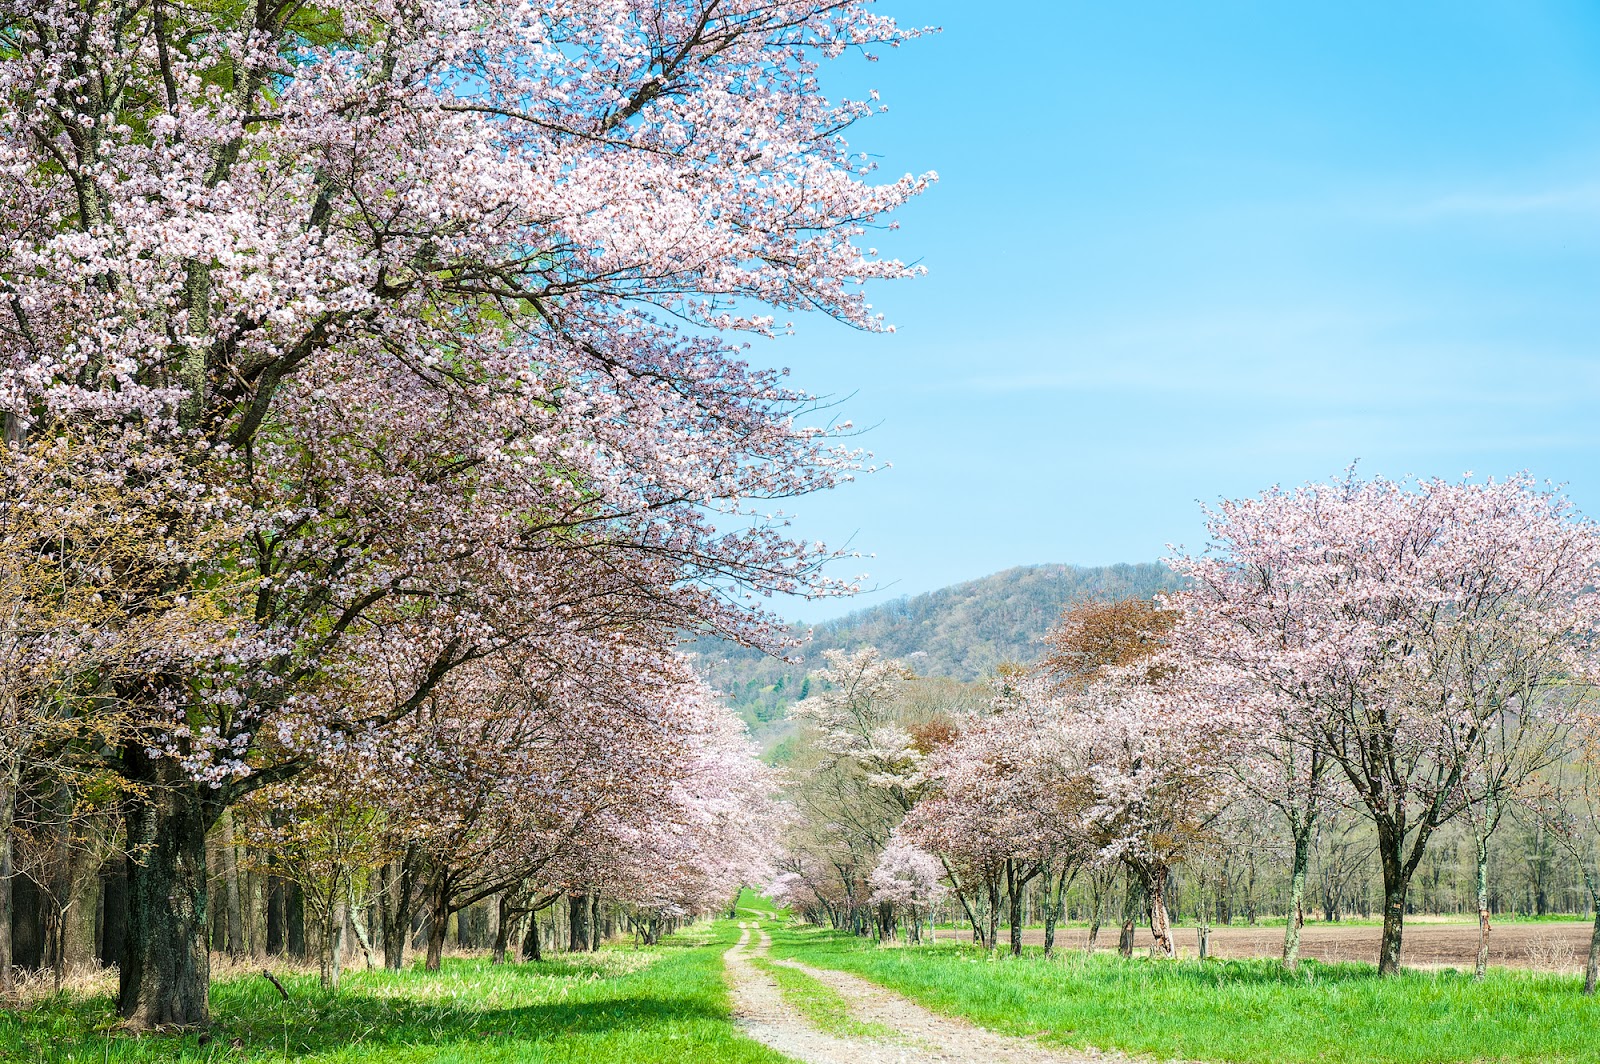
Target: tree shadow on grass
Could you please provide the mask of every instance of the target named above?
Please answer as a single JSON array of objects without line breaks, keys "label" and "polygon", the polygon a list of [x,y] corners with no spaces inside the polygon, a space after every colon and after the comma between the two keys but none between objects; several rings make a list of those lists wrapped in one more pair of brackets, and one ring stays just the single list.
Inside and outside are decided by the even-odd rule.
[{"label": "tree shadow on grass", "polygon": [[[117,1030],[112,998],[55,996],[16,1013],[0,1012],[0,1061],[210,1061],[293,1060],[343,1050],[368,1051],[376,1062],[404,1049],[440,1049],[469,1044],[480,1049],[529,1050],[575,1039],[603,1040],[610,1036],[648,1037],[651,1032],[728,1029],[728,1014],[709,989],[705,969],[664,958],[643,970],[621,974],[601,957],[495,968],[471,962],[448,962],[440,973],[382,974],[368,981],[358,976],[337,996],[319,989],[313,976],[286,980],[292,999],[285,1003],[263,978],[220,984],[214,997],[212,1029],[206,1034],[133,1036]],[[508,997],[521,1003],[498,1004]]]}]

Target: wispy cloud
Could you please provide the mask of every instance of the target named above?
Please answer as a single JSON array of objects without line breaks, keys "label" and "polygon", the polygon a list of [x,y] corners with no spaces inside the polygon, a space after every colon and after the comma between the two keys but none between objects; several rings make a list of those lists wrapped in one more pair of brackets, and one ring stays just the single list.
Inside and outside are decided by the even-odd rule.
[{"label": "wispy cloud", "polygon": [[1402,217],[1422,220],[1458,216],[1521,216],[1543,214],[1600,215],[1600,183],[1586,183],[1546,188],[1491,192],[1460,192],[1441,196],[1399,209],[1394,213]]}]

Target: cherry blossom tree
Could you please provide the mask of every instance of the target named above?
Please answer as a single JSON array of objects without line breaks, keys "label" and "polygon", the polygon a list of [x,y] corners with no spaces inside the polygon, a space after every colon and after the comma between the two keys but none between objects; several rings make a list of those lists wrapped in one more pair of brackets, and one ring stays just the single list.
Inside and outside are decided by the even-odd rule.
[{"label": "cherry blossom tree", "polygon": [[1131,599],[1070,606],[1047,638],[1050,650],[1030,684],[1040,769],[1052,779],[1051,792],[1064,797],[1064,819],[1072,825],[1068,836],[1101,867],[1123,864],[1137,878],[1150,918],[1156,954],[1176,954],[1167,911],[1171,869],[1215,843],[1215,823],[1235,793],[1227,772],[1235,748],[1228,723],[1203,685],[1197,684],[1194,665],[1172,649],[1171,637],[1180,614],[1154,601]]},{"label": "cherry blossom tree", "polygon": [[[303,745],[268,741],[282,721],[318,717],[330,741],[410,715],[454,669],[510,646],[536,647],[548,661],[585,660],[621,630],[714,630],[759,643],[768,638],[744,594],[839,591],[818,569],[829,552],[791,539],[769,502],[828,486],[858,462],[826,432],[804,427],[810,403],[773,373],[748,369],[713,331],[777,331],[771,311],[815,308],[862,328],[879,328],[858,284],[916,272],[860,246],[859,238],[927,184],[917,177],[879,184],[840,133],[873,110],[870,101],[828,103],[815,84],[819,63],[849,50],[896,44],[908,35],[854,0],[590,0],[552,5],[371,0],[229,6],[10,0],[0,5],[0,304],[0,400],[10,452],[27,454],[67,431],[96,438],[98,474],[225,535],[226,550],[160,559],[123,589],[129,614],[159,620],[200,588],[237,587],[220,634],[117,689],[136,722],[116,765],[146,797],[130,810],[129,936],[119,1008],[131,1027],[206,1023],[204,836],[226,807],[310,764]],[[422,662],[380,716],[355,716],[329,693],[325,670],[356,659],[345,644],[411,638]],[[169,533],[183,554],[193,520]]]},{"label": "cherry blossom tree", "polygon": [[[1240,671],[1277,703],[1282,734],[1335,764],[1375,827],[1386,895],[1379,971],[1389,975],[1399,970],[1406,891],[1435,831],[1470,806],[1471,779],[1485,768],[1486,740],[1510,718],[1561,711],[1558,693],[1592,672],[1592,644],[1600,607],[1600,534],[1560,495],[1523,476],[1483,483],[1361,481],[1352,474],[1339,483],[1268,491],[1256,498],[1226,503],[1208,515],[1212,546],[1201,556],[1179,556],[1172,564],[1194,588],[1185,601],[1196,655]],[[1493,755],[1506,764],[1509,750]]]},{"label": "cherry blossom tree", "polygon": [[1087,855],[1078,801],[1084,794],[1076,772],[1080,766],[1044,736],[1053,718],[1053,706],[1040,712],[1041,700],[1029,697],[1021,670],[1006,669],[998,676],[988,711],[971,713],[962,723],[958,734],[928,758],[926,794],[900,825],[903,839],[938,856],[983,946],[996,949],[1001,893],[1006,897],[1012,955],[1020,955],[1024,896],[1028,885],[1040,876],[1045,880],[1047,937],[1052,945],[1060,893]]},{"label": "cherry blossom tree", "polygon": [[880,854],[878,863],[869,877],[873,892],[871,899],[874,903],[891,905],[905,910],[909,919],[909,934],[912,941],[920,942],[922,916],[939,903],[948,892],[943,882],[944,872],[939,860],[896,835]]},{"label": "cherry blossom tree", "polygon": [[1152,684],[1144,665],[1124,670],[1113,670],[1091,683],[1060,694],[1052,730],[1056,742],[1071,751],[1080,773],[1082,829],[1100,862],[1121,862],[1137,875],[1149,913],[1155,955],[1175,956],[1167,904],[1173,868],[1215,845],[1217,820],[1233,796],[1226,768],[1228,743],[1208,713],[1196,711],[1171,676]]}]

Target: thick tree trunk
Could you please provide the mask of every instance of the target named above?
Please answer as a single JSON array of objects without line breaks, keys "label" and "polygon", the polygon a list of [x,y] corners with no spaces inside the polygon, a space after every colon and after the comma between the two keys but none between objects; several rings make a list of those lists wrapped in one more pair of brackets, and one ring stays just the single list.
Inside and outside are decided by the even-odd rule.
[{"label": "thick tree trunk", "polygon": [[286,882],[280,877],[270,874],[266,879],[266,950],[270,956],[282,956],[286,951]]},{"label": "thick tree trunk", "polygon": [[449,920],[448,913],[437,913],[430,914],[425,961],[425,971],[438,971],[442,963],[442,951],[447,937]]},{"label": "thick tree trunk", "polygon": [[61,961],[64,974],[92,970],[98,965],[96,944],[100,897],[99,853],[86,854],[75,865],[66,911],[62,914],[61,941]]},{"label": "thick tree trunk", "polygon": [[1304,923],[1304,902],[1307,876],[1309,867],[1312,825],[1309,819],[1305,822],[1293,825],[1293,845],[1289,903],[1286,919],[1286,928],[1282,959],[1283,966],[1290,969],[1296,968],[1298,963],[1302,930]]},{"label": "thick tree trunk", "polygon": [[290,881],[286,884],[285,895],[285,938],[288,955],[303,960],[307,954],[304,891],[298,884]]},{"label": "thick tree trunk", "polygon": [[448,887],[441,881],[431,887],[429,923],[425,969],[429,971],[438,971],[442,962],[442,951],[447,937],[450,917]]},{"label": "thick tree trunk", "polygon": [[246,952],[244,919],[237,854],[231,811],[225,809],[218,818],[218,823],[224,880],[224,892],[227,922],[227,951],[230,957],[237,959],[243,958]]},{"label": "thick tree trunk", "polygon": [[1391,976],[1399,973],[1403,934],[1404,910],[1408,881],[1398,867],[1398,862],[1392,862],[1386,859],[1384,863],[1384,883],[1385,897],[1383,917],[1383,926],[1378,968],[1380,976]]},{"label": "thick tree trunk", "polygon": [[1165,865],[1155,865],[1144,871],[1144,875],[1151,929],[1154,939],[1150,956],[1172,958],[1176,956],[1175,945],[1172,936],[1167,903],[1167,892],[1170,881],[1170,871]]},{"label": "thick tree trunk", "polygon": [[412,906],[412,886],[409,862],[399,859],[389,861],[380,871],[381,885],[379,895],[384,961],[386,969],[398,971],[403,969],[405,947],[411,932]]},{"label": "thick tree trunk", "polygon": [[134,744],[124,753],[133,778],[149,788],[132,801],[127,820],[129,850],[127,935],[120,975],[119,1013],[131,1029],[206,1027],[209,1021],[208,990],[206,834],[209,826],[207,811],[196,785],[183,778],[176,768],[146,759],[143,748]]},{"label": "thick tree trunk", "polygon": [[569,936],[568,941],[568,952],[587,952],[589,948],[589,927],[590,903],[589,894],[568,895]]}]

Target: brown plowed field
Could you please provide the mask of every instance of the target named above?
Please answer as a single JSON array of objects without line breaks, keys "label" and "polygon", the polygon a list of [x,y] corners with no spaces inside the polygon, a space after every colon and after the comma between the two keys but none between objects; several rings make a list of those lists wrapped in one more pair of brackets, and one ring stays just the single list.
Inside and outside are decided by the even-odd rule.
[{"label": "brown plowed field", "polygon": [[[1582,967],[1587,958],[1593,924],[1577,922],[1509,923],[1493,927],[1490,938],[1490,965],[1548,970],[1564,970]],[[1402,963],[1409,966],[1470,968],[1474,964],[1477,946],[1477,924],[1408,921],[1404,932]],[[1375,925],[1307,924],[1302,932],[1302,956],[1330,962],[1376,962],[1382,929]],[[1210,951],[1213,956],[1229,958],[1274,957],[1281,955],[1284,930],[1280,927],[1221,926],[1212,929]],[[1057,948],[1083,948],[1088,936],[1084,927],[1070,927],[1057,930]],[[1196,933],[1192,927],[1178,927],[1174,933],[1181,957],[1197,955]],[[1117,926],[1102,927],[1098,946],[1115,948],[1118,931]],[[1033,928],[1024,932],[1024,941],[1031,945],[1042,945],[1043,929]],[[1148,928],[1140,928],[1135,948],[1147,951],[1152,941]],[[1002,945],[1007,941],[1004,926],[1000,932]]]}]

